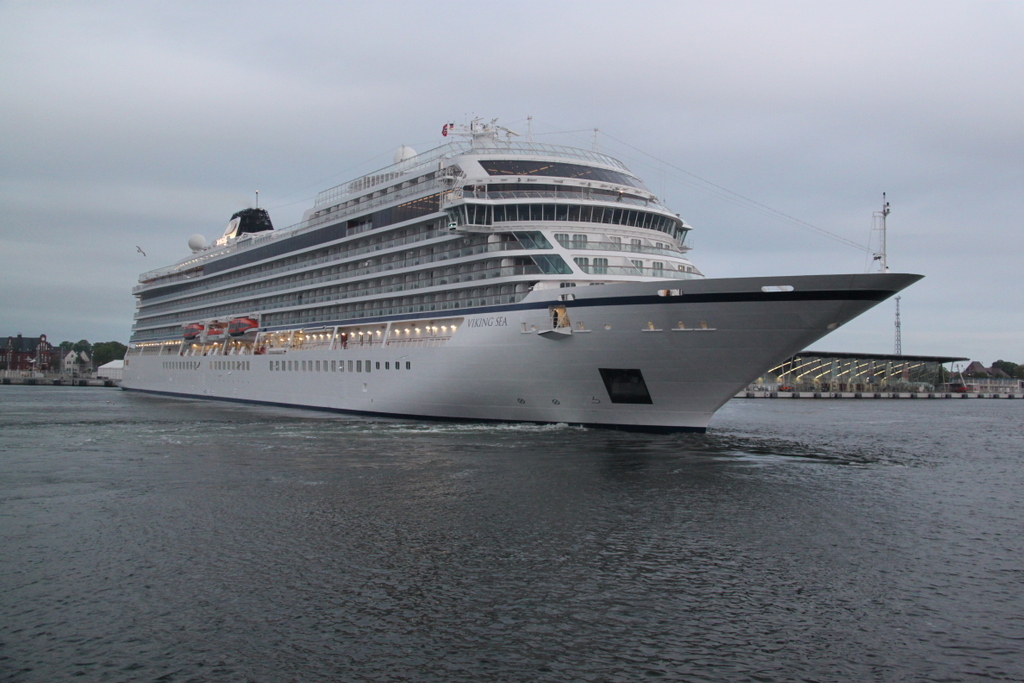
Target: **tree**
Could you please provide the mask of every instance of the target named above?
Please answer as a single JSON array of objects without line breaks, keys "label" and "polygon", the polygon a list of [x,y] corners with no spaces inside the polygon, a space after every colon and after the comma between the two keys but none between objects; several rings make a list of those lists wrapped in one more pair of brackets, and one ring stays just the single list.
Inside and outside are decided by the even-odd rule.
[{"label": "tree", "polygon": [[1011,377],[1015,376],[1019,366],[1015,363],[1002,360],[998,360],[993,363],[991,367],[996,368],[1001,370]]},{"label": "tree", "polygon": [[92,345],[87,340],[83,339],[78,342],[72,345],[72,349],[77,353],[84,351],[91,356],[92,349]]},{"label": "tree", "polygon": [[105,364],[113,360],[118,360],[123,359],[127,351],[127,347],[119,342],[115,341],[99,342],[92,346],[92,358],[94,363],[97,367]]}]

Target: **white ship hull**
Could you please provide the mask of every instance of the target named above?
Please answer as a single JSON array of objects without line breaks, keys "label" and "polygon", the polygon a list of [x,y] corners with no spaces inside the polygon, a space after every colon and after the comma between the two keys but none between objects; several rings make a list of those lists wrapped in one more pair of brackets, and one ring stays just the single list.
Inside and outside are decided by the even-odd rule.
[{"label": "white ship hull", "polygon": [[[250,355],[206,357],[182,356],[166,347],[157,354],[132,356],[125,368],[123,389],[174,395],[415,418],[561,423],[650,430],[705,430],[714,412],[761,373],[920,278],[912,274],[871,274],[646,282],[535,291],[518,304],[465,310],[459,330],[441,345],[421,347],[386,343],[364,348],[325,348]],[[565,306],[569,324],[553,324],[550,307]],[[642,386],[614,384],[642,376]],[[366,371],[349,371],[356,360]]]}]

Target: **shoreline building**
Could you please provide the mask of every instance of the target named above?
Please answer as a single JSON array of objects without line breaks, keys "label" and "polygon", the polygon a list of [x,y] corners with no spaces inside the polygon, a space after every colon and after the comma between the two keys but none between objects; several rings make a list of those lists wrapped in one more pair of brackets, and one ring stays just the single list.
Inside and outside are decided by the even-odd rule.
[{"label": "shoreline building", "polygon": [[951,373],[943,365],[969,360],[961,357],[926,356],[808,351],[797,354],[767,371],[750,386],[755,390],[774,391],[838,392],[860,392],[938,390],[950,383]]},{"label": "shoreline building", "polygon": [[1024,379],[1012,377],[999,368],[994,366],[986,368],[979,361],[972,361],[964,370],[951,372],[949,379],[949,386],[951,391],[965,391],[971,393],[1002,394],[1011,394],[1024,392]]},{"label": "shoreline building", "polygon": [[60,367],[60,348],[54,348],[48,341],[45,333],[35,337],[24,337],[21,333],[14,336],[0,337],[0,370],[12,372],[50,372]]}]

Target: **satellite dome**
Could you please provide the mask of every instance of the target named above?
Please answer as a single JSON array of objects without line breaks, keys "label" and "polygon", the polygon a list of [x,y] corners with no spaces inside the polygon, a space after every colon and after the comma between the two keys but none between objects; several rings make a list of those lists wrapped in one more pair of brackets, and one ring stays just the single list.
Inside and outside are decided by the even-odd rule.
[{"label": "satellite dome", "polygon": [[417,155],[414,149],[403,144],[396,151],[393,158],[396,164],[409,159]]},{"label": "satellite dome", "polygon": [[200,234],[193,234],[188,240],[188,246],[193,252],[197,252],[206,248],[207,244],[206,238]]}]

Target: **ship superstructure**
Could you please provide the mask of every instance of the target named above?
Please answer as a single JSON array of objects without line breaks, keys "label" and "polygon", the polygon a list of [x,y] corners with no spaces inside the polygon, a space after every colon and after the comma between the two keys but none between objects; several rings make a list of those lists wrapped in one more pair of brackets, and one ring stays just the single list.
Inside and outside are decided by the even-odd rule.
[{"label": "ship superstructure", "polygon": [[707,280],[687,257],[690,226],[660,202],[621,162],[599,152],[513,139],[512,131],[478,121],[444,130],[463,138],[419,155],[403,145],[391,166],[322,192],[297,226],[275,231],[262,209],[236,213],[222,237],[209,246],[198,235],[189,240],[194,254],[175,265],[143,274],[134,290],[138,303],[123,387],[130,389],[381,414],[468,419],[521,420],[675,429],[703,429],[713,412],[749,379],[917,278],[905,275],[825,276],[776,279]]}]

